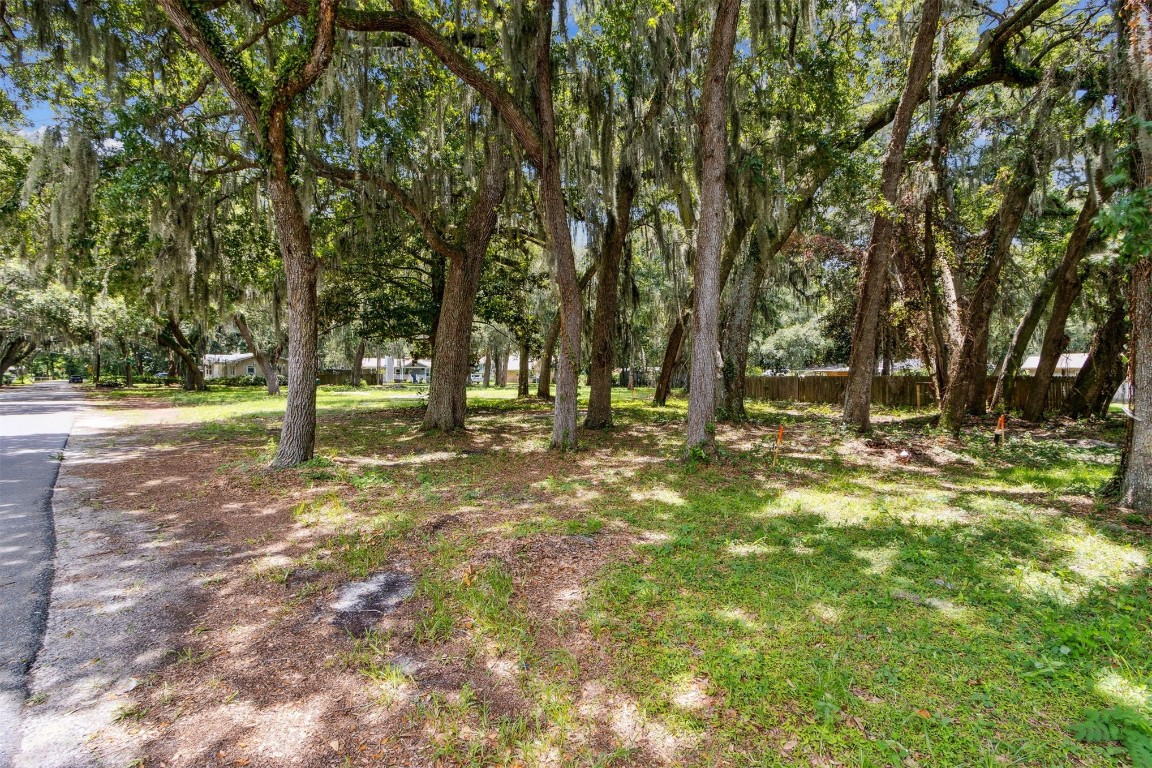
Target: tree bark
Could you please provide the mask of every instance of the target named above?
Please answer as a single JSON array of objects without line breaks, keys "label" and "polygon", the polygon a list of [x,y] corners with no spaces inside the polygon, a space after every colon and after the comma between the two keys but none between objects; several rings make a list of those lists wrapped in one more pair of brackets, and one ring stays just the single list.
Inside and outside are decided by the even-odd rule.
[{"label": "tree bark", "polygon": [[[207,389],[203,373],[194,355],[194,348],[182,331],[174,315],[170,313],[167,318],[165,325],[157,335],[157,342],[173,352],[183,364],[185,373],[183,388],[190,391],[203,391]],[[170,367],[170,375],[174,366]]]},{"label": "tree bark", "polygon": [[279,391],[279,376],[275,360],[270,360],[268,355],[257,344],[243,314],[238,312],[233,314],[233,321],[250,352],[253,356],[261,370],[266,382],[266,390],[269,395],[277,395]]},{"label": "tree bark", "polygon": [[496,383],[499,388],[503,388],[507,386],[507,382],[508,362],[511,349],[507,346],[500,346],[497,348],[496,367]]},{"label": "tree bark", "polygon": [[553,428],[550,446],[552,450],[573,450],[578,446],[577,421],[578,364],[581,356],[582,292],[576,268],[563,191],[553,94],[551,63],[553,0],[537,0],[536,110],[542,148],[540,170],[540,201],[548,244],[555,263],[555,276],[560,297],[560,317],[559,353],[557,357]]},{"label": "tree bark", "polygon": [[559,337],[561,318],[558,311],[551,324],[542,349],[537,390],[537,397],[547,400],[551,398],[550,388],[552,375],[552,360],[555,353],[556,343]]},{"label": "tree bark", "polygon": [[1129,345],[1129,381],[1132,393],[1126,445],[1126,458],[1121,484],[1121,504],[1146,513],[1152,513],[1152,258],[1143,257],[1134,264],[1131,273],[1129,295],[1129,309],[1131,325],[1131,339]]},{"label": "tree bark", "polygon": [[288,393],[280,440],[272,465],[276,467],[291,467],[313,458],[316,426],[317,325],[316,303],[317,265],[312,245],[311,230],[285,165],[269,173],[268,188],[278,240],[281,248],[287,280],[288,328]]},{"label": "tree bark", "polygon": [[876,338],[881,306],[884,298],[896,230],[894,219],[899,184],[904,172],[904,156],[908,136],[919,98],[931,69],[932,55],[940,14],[941,0],[926,0],[911,54],[905,84],[894,118],[881,176],[879,208],[873,222],[870,244],[861,272],[843,411],[843,424],[859,432],[867,432],[870,428],[870,411],[872,379],[875,372]]},{"label": "tree bark", "polygon": [[1038,292],[1018,324],[1004,357],[997,370],[995,386],[990,405],[992,411],[1007,411],[1011,406],[1014,394],[1016,381],[1024,356],[1054,291],[1060,270],[1058,265],[1046,275]]},{"label": "tree bark", "polygon": [[[989,327],[1002,272],[1032,193],[1051,163],[1052,149],[1040,140],[1058,96],[1053,91],[1042,97],[1031,127],[1020,148],[1021,155],[1006,183],[1001,204],[989,219],[981,239],[983,243],[982,266],[970,295],[961,302],[959,280],[947,270],[948,264],[942,259],[940,264],[950,273],[945,276],[945,288],[950,306],[952,347],[949,356],[948,384],[941,403],[941,428],[954,433],[959,433],[973,396],[973,381],[978,378],[977,366],[981,364],[981,351],[986,349]],[[986,356],[983,364],[986,377]]]},{"label": "tree bark", "polygon": [[36,343],[30,338],[23,336],[7,340],[0,356],[0,386],[3,382],[3,376],[10,368],[23,362],[37,347]]},{"label": "tree bark", "polygon": [[981,416],[987,414],[987,392],[990,322],[984,326],[973,351],[971,370],[972,372],[966,411],[968,415]]},{"label": "tree bark", "polygon": [[1023,410],[1025,420],[1035,422],[1041,418],[1047,405],[1048,389],[1060,356],[1065,352],[1068,340],[1065,330],[1070,312],[1081,292],[1086,273],[1080,266],[1083,258],[1090,249],[1095,220],[1101,204],[1107,201],[1107,187],[1101,185],[1099,197],[1090,193],[1084,203],[1068,241],[1063,258],[1058,268],[1059,275],[1052,303],[1052,307],[1042,344],[1038,366],[1034,377],[1033,388]]},{"label": "tree bark", "polygon": [[350,374],[350,385],[354,387],[360,387],[363,383],[363,361],[366,349],[366,340],[360,339],[353,357]]},{"label": "tree bark", "polygon": [[496,227],[498,209],[506,194],[508,174],[508,157],[500,148],[489,147],[478,188],[472,201],[466,222],[455,245],[448,252],[447,272],[433,353],[433,375],[430,382],[428,403],[422,426],[425,431],[452,432],[464,428],[467,405],[467,388],[471,373],[471,348],[473,319],[484,259]]},{"label": "tree bark", "polygon": [[313,457],[316,422],[315,394],[317,343],[316,292],[317,267],[309,225],[292,179],[292,146],[289,136],[289,113],[295,100],[315,83],[332,61],[338,0],[317,0],[306,19],[312,34],[308,55],[289,58],[267,94],[256,92],[255,80],[240,57],[225,57],[219,46],[219,33],[203,13],[192,14],[185,0],[160,0],[160,5],[186,46],[202,59],[231,100],[260,147],[276,234],[287,278],[288,324],[288,394],[280,440],[272,465],[276,467],[294,466]]},{"label": "tree bark", "polygon": [[[1129,344],[1129,379],[1132,395],[1125,445],[1117,475],[1120,481],[1121,504],[1146,514],[1152,513],[1152,259],[1145,241],[1124,255],[1130,263],[1129,292],[1130,339]],[[1130,184],[1145,195],[1152,186],[1152,106],[1152,74],[1148,67],[1148,53],[1152,48],[1152,7],[1140,0],[1126,0],[1117,13],[1119,37],[1126,43],[1121,49],[1121,115],[1127,118],[1133,144],[1128,159]]]},{"label": "tree bark", "polygon": [[612,410],[611,403],[616,336],[620,265],[631,223],[631,211],[638,185],[638,177],[631,165],[626,162],[620,165],[615,184],[615,210],[608,213],[601,251],[595,310],[591,336],[590,393],[587,413],[584,425],[588,428],[610,428],[612,424]]},{"label": "tree bark", "polygon": [[718,350],[721,247],[725,232],[726,194],[725,179],[727,151],[726,82],[732,59],[740,5],[739,0],[719,0],[704,73],[698,116],[700,137],[698,150],[701,156],[700,201],[693,280],[692,349],[686,445],[689,451],[701,447],[710,448],[713,442],[711,426],[715,418],[715,392],[718,367]]},{"label": "tree bark", "polygon": [[1124,377],[1123,355],[1128,337],[1127,305],[1123,292],[1118,285],[1109,285],[1110,311],[1096,329],[1089,347],[1086,359],[1077,376],[1069,393],[1061,407],[1061,415],[1076,419],[1096,415],[1105,415],[1110,407],[1111,401]]},{"label": "tree bark", "polygon": [[[770,260],[762,253],[754,252],[748,254],[735,278],[730,300],[724,308],[721,326],[721,386],[718,392],[717,412],[719,418],[730,421],[742,421],[747,419],[744,403],[747,360],[756,303]],[[733,224],[728,243],[737,253],[741,250],[748,228],[747,219],[739,216]]]},{"label": "tree bark", "polygon": [[691,311],[686,311],[678,316],[670,334],[656,384],[653,400],[655,405],[664,406],[671,389],[672,376],[680,358],[683,347],[686,329],[691,317]]},{"label": "tree bark", "polygon": [[494,345],[489,344],[485,356],[485,360],[483,374],[483,386],[486,388],[491,387],[493,367],[493,362],[495,354],[495,350]]},{"label": "tree bark", "polygon": [[517,398],[525,398],[529,397],[530,374],[529,363],[530,346],[526,331],[520,340],[519,349],[519,363],[517,385]]}]

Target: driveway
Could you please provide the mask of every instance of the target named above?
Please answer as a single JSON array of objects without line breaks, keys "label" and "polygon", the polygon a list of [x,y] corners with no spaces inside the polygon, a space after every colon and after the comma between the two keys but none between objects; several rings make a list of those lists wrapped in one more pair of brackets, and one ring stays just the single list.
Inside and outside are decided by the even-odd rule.
[{"label": "driveway", "polygon": [[48,383],[0,390],[0,768],[9,766],[18,743],[20,710],[27,692],[27,672],[36,655],[46,623],[54,542],[51,498],[59,467],[59,455],[68,440],[76,411],[83,405],[83,398],[66,383]]}]

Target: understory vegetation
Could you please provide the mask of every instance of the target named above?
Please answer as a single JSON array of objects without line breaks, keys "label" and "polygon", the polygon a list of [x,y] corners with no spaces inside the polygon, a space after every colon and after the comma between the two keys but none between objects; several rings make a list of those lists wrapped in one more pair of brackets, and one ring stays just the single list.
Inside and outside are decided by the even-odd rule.
[{"label": "understory vegetation", "polygon": [[[390,712],[413,731],[423,759],[448,765],[1147,765],[1152,644],[1146,520],[1094,500],[1094,490],[1113,473],[1124,426],[1114,419],[1059,430],[1010,430],[1005,446],[992,444],[992,421],[957,438],[934,431],[928,411],[881,411],[869,440],[843,434],[832,409],[750,402],[750,422],[718,429],[719,461],[683,463],[677,454],[685,401],[654,409],[644,392],[616,391],[617,428],[583,435],[584,449],[563,458],[548,452],[547,404],[513,399],[514,391],[495,390],[473,399],[469,431],[448,437],[419,431],[419,397],[414,392],[320,388],[318,457],[295,470],[265,470],[283,403],[243,389],[189,393],[137,388],[101,394],[156,451],[188,444],[211,454],[215,477],[178,486],[185,492],[222,479],[289,510],[263,540],[299,542],[272,558],[253,545],[212,583],[219,596],[292,583],[300,573],[321,574],[311,585],[284,590],[271,606],[283,622],[314,614],[340,584],[408,563],[416,579],[416,593],[397,615],[357,636],[335,634],[327,651],[361,676],[364,707]],[[193,705],[150,708],[160,741],[172,708]],[[454,665],[464,670],[445,687],[430,671]],[[372,745],[349,759],[391,765]],[[199,664],[198,678],[223,675],[210,661]]]}]

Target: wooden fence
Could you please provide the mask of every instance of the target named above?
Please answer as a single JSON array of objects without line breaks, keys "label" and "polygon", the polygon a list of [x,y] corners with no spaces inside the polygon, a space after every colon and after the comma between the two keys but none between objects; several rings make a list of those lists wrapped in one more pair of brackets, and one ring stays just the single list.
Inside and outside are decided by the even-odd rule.
[{"label": "wooden fence", "polygon": [[[846,376],[775,376],[749,377],[745,379],[746,396],[750,399],[793,402],[838,404],[842,402],[847,380]],[[872,383],[872,403],[881,405],[905,407],[927,407],[935,404],[935,392],[931,378],[914,376],[874,376]],[[1071,389],[1075,377],[1052,377],[1047,399],[1050,405],[1062,403]],[[1021,377],[1016,380],[1011,407],[1018,410],[1023,407],[1031,392],[1035,380],[1030,377]],[[986,396],[990,400],[995,384],[995,378],[989,377]]]}]

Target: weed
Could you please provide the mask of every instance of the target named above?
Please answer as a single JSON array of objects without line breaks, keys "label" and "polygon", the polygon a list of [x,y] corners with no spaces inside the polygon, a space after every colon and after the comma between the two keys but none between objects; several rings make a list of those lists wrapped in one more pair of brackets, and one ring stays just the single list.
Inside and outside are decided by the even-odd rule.
[{"label": "weed", "polygon": [[136,704],[127,704],[121,706],[113,713],[113,721],[119,723],[127,721],[140,721],[148,714],[148,709],[142,707]]}]

